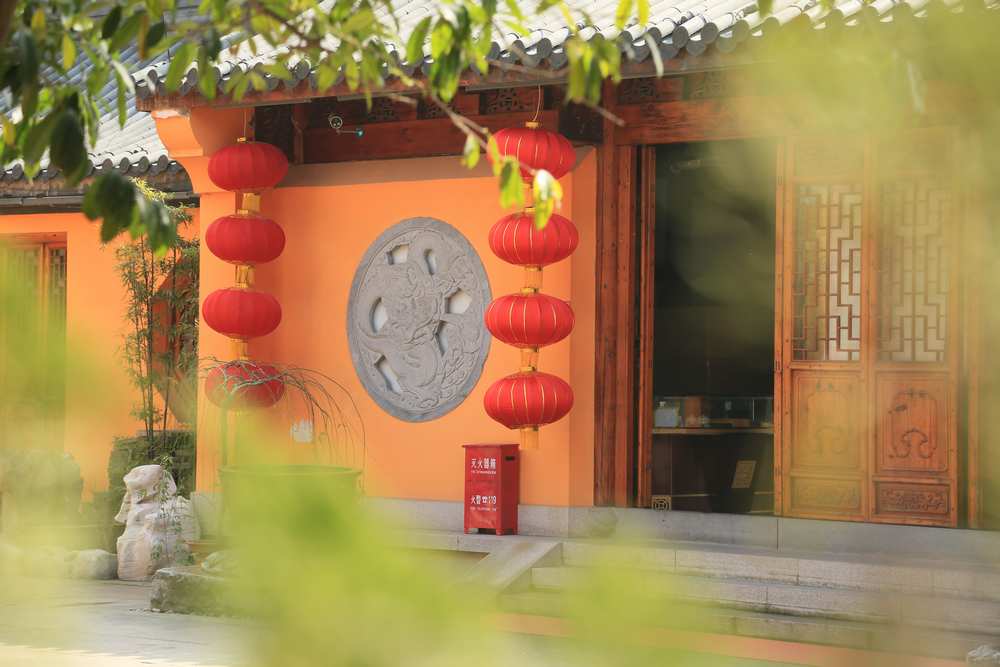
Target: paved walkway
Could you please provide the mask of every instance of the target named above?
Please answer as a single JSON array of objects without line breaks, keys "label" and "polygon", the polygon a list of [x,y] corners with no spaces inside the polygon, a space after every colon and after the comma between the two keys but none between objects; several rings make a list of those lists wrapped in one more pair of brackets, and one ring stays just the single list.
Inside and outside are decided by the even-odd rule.
[{"label": "paved walkway", "polygon": [[8,579],[0,583],[5,589],[0,597],[0,667],[123,667],[135,665],[159,665],[175,667],[186,665],[237,667],[247,662],[240,646],[246,646],[247,623],[236,620],[156,613],[149,610],[150,585],[140,583],[21,579],[13,585]]},{"label": "paved walkway", "polygon": [[[249,622],[231,619],[152,612],[149,608],[150,585],[113,581],[100,582],[44,579],[0,579],[0,667],[133,667],[144,665],[167,667],[242,667],[251,663],[243,649],[250,644],[247,634],[253,627]],[[514,630],[508,647],[518,664],[552,667],[574,667],[573,662],[565,658],[566,641],[555,636],[539,636]],[[778,667],[779,663],[737,658],[675,649],[666,652],[673,667]]]}]

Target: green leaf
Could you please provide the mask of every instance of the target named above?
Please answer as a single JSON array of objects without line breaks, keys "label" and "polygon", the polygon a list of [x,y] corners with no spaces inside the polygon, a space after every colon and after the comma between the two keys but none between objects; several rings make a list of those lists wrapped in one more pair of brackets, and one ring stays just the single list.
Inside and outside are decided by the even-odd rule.
[{"label": "green leaf", "polygon": [[339,69],[325,62],[317,68],[316,79],[316,86],[319,91],[325,91],[331,87],[337,78]]},{"label": "green leaf", "polygon": [[524,13],[521,9],[517,0],[505,0],[506,8],[514,19],[507,22],[508,24],[515,32],[528,34],[529,30],[526,25],[527,19]]},{"label": "green leaf", "polygon": [[360,74],[358,63],[353,58],[349,57],[345,60],[344,69],[344,75],[349,88],[354,91],[359,86]]},{"label": "green leaf", "polygon": [[500,202],[502,207],[506,208],[523,205],[524,201],[524,194],[518,161],[515,158],[505,157],[502,162],[499,175],[500,189]]},{"label": "green leaf", "polygon": [[206,66],[199,70],[198,86],[201,93],[208,99],[214,99],[217,91],[217,83],[216,72],[214,68]]},{"label": "green leaf", "polygon": [[54,110],[43,119],[31,127],[26,136],[23,151],[23,155],[26,166],[37,165],[45,151],[49,146],[53,130],[59,115],[59,110]]},{"label": "green leaf", "polygon": [[557,206],[561,204],[563,193],[561,185],[548,171],[541,169],[536,172],[532,184],[534,207],[534,221],[536,228],[543,229]]},{"label": "green leaf", "polygon": [[66,109],[60,112],[52,130],[50,147],[49,152],[51,163],[61,170],[71,184],[78,182],[86,168],[87,154],[84,133],[79,114],[74,110]]},{"label": "green leaf", "polygon": [[20,100],[20,105],[23,118],[30,118],[34,117],[37,110],[38,96],[39,90],[37,84],[32,83],[24,85],[21,91]]},{"label": "green leaf", "polygon": [[251,69],[247,74],[251,83],[256,91],[262,91],[266,89],[267,85],[265,78],[255,70]]},{"label": "green leaf", "polygon": [[406,60],[408,64],[415,64],[420,63],[423,59],[423,46],[426,40],[432,17],[428,15],[418,23],[408,40],[406,50]]},{"label": "green leaf", "polygon": [[127,97],[134,94],[134,83],[130,75],[121,62],[112,59],[111,63],[115,73],[117,81],[117,106],[119,126],[124,127],[127,117]]},{"label": "green leaf", "polygon": [[30,27],[33,32],[40,35],[44,33],[46,24],[45,10],[41,8],[36,8],[32,14]]},{"label": "green leaf", "polygon": [[250,78],[245,74],[241,74],[236,77],[234,77],[235,81],[234,85],[230,89],[230,94],[234,99],[239,100],[243,97],[250,85]]},{"label": "green leaf", "polygon": [[0,120],[2,120],[3,130],[3,137],[4,143],[8,146],[13,146],[16,139],[16,125],[4,115]]},{"label": "green leaf", "polygon": [[24,31],[20,31],[17,45],[20,64],[18,71],[20,75],[22,85],[27,86],[32,85],[36,85],[39,77],[39,58],[36,40],[31,33]]},{"label": "green leaf", "polygon": [[278,62],[263,65],[264,72],[283,81],[291,81],[293,78],[291,73],[287,67],[283,64]]},{"label": "green leaf", "polygon": [[615,15],[615,25],[620,30],[624,29],[631,15],[634,0],[619,0]]},{"label": "green leaf", "polygon": [[196,44],[192,42],[185,42],[180,45],[178,49],[171,58],[166,77],[165,84],[169,92],[174,92],[179,88],[181,81],[188,71],[189,67],[196,57],[198,48]]},{"label": "green leaf", "polygon": [[463,152],[462,162],[467,168],[472,169],[478,164],[480,157],[480,146],[476,136],[472,134],[468,134],[464,145]]},{"label": "green leaf", "polygon": [[118,173],[112,172],[97,177],[88,188],[84,196],[82,207],[84,213],[90,220],[103,219],[100,235],[102,243],[109,242],[128,228],[132,220],[136,199],[136,190],[134,185]]},{"label": "green leaf", "polygon": [[162,21],[160,21],[150,26],[150,27],[146,35],[145,48],[148,49],[155,47],[164,38],[166,31],[166,24]]},{"label": "green leaf", "polygon": [[431,55],[436,61],[453,47],[455,34],[453,26],[444,20],[440,20],[435,26],[431,34]]},{"label": "green leaf", "polygon": [[109,44],[109,50],[115,52],[126,46],[138,35],[140,27],[144,18],[149,20],[144,10],[140,10],[135,12],[127,18],[120,28],[115,31]]},{"label": "green leaf", "polygon": [[646,25],[649,21],[650,7],[649,0],[636,0],[637,4],[638,23],[641,25]]},{"label": "green leaf", "polygon": [[178,239],[175,221],[167,207],[162,201],[148,196],[148,190],[138,187],[134,187],[134,203],[131,214],[131,218],[128,229],[133,239],[144,235],[157,257],[163,257],[169,248],[175,245]]},{"label": "green leaf", "polygon": [[101,34],[103,39],[110,39],[114,34],[118,27],[122,17],[122,5],[115,5],[109,12],[102,24]]},{"label": "green leaf", "polygon": [[375,19],[374,15],[371,9],[365,8],[352,14],[343,25],[344,30],[351,33],[358,32],[374,23]]},{"label": "green leaf", "polygon": [[76,60],[77,52],[75,44],[72,38],[68,32],[63,34],[61,42],[61,51],[62,65],[64,70],[68,70],[72,67]]},{"label": "green leaf", "polygon": [[502,157],[500,154],[498,144],[493,134],[490,134],[487,140],[487,156],[492,166],[494,176],[499,176],[502,165]]}]

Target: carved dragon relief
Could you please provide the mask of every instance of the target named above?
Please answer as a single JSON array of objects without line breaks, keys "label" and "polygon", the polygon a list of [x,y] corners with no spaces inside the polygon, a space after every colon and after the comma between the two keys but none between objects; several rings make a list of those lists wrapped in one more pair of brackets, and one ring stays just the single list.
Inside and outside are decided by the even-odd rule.
[{"label": "carved dragon relief", "polygon": [[488,279],[476,251],[458,231],[441,221],[429,218],[411,218],[390,228],[372,244],[359,266],[352,285],[348,317],[348,338],[355,370],[369,394],[387,412],[405,421],[425,421],[441,416],[461,403],[478,381],[489,348],[490,336],[483,323],[483,312],[491,297]]}]

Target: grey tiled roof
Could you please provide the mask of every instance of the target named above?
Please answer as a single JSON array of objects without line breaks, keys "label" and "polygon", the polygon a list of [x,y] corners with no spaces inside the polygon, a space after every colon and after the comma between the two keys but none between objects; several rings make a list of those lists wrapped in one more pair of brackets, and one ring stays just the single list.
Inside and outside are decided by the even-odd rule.
[{"label": "grey tiled roof", "polygon": [[[813,30],[826,33],[871,24],[881,25],[927,16],[928,12],[940,11],[959,13],[976,4],[984,8],[1000,7],[998,0],[835,0],[835,6],[828,9],[817,0],[777,0],[770,15],[758,11],[757,0],[651,0],[649,30],[633,24],[620,31],[614,27],[617,0],[571,0],[570,4],[587,10],[592,24],[577,26],[585,39],[603,38],[617,43],[626,62],[640,64],[652,61],[651,50],[656,49],[664,62],[684,60],[693,65],[707,53],[716,52],[725,54],[769,38],[786,25],[806,19]],[[492,44],[491,58],[504,63],[556,71],[566,66],[567,59],[563,46],[570,34],[560,12],[553,10],[530,18],[532,30],[526,34],[510,34]],[[226,52],[223,61],[215,67],[220,92],[232,72],[257,68],[272,91],[281,85],[293,89],[306,79],[315,84],[310,62],[297,62],[292,68],[293,80],[283,81],[260,70],[261,66],[272,61],[277,50],[264,48],[255,56],[246,48],[233,55]],[[434,13],[437,3],[432,0],[401,0],[394,5],[404,37],[425,16]],[[138,97],[166,94],[163,80],[168,63],[165,59],[133,74]],[[179,93],[197,92],[197,70],[192,67]],[[429,67],[429,58],[422,62],[408,64],[403,68],[409,73]]]},{"label": "grey tiled roof", "polygon": [[[102,113],[97,144],[91,149],[89,174],[112,170],[131,175],[155,175],[168,171],[181,171],[180,165],[170,159],[157,134],[154,121],[148,113],[137,110],[134,97],[128,98],[127,117],[124,127],[119,126],[116,102],[116,84],[113,77],[100,93]],[[24,180],[24,170],[21,164],[11,164],[0,170],[0,197],[8,194],[2,183]],[[141,69],[150,65],[154,61],[141,59],[135,48],[129,48],[121,53],[121,62],[131,70]],[[87,60],[81,57],[68,74],[70,83],[82,85],[87,71]],[[48,181],[58,176],[58,170],[43,168],[35,180]]]}]

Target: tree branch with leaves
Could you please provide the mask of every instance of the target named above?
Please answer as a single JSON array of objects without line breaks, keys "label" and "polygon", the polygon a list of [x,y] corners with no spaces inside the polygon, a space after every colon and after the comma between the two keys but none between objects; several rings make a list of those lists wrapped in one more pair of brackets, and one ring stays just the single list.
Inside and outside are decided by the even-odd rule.
[{"label": "tree branch with leaves", "polygon": [[[529,16],[558,13],[570,34],[566,40],[566,101],[597,107],[603,80],[619,78],[620,48],[608,39],[582,37],[581,26],[594,25],[589,15],[561,0],[541,0],[528,12],[515,0],[496,1],[448,0],[428,4],[429,13],[410,27],[387,0],[203,0],[195,12],[178,7],[176,0],[114,0],[87,2],[80,0],[0,0],[0,93],[6,93],[10,105],[3,111],[1,165],[21,162],[29,178],[37,174],[47,154],[50,166],[58,168],[69,185],[87,185],[83,210],[89,218],[102,220],[101,236],[105,241],[127,232],[134,238],[144,234],[153,248],[161,253],[177,241],[176,225],[161,203],[149,200],[119,173],[101,174],[87,181],[88,153],[97,142],[102,118],[115,111],[119,125],[124,125],[134,84],[122,56],[134,48],[142,59],[170,56],[165,83],[171,93],[194,71],[200,93],[211,101],[218,94],[215,65],[227,57],[264,57],[259,69],[234,69],[228,76],[222,92],[238,103],[250,92],[267,89],[265,74],[289,81],[291,67],[304,60],[313,68],[317,90],[327,91],[341,78],[369,101],[394,80],[410,95],[422,97],[441,107],[468,139],[463,161],[473,167],[481,150],[491,154],[504,206],[525,202],[516,159],[493,152],[489,133],[449,107],[466,74],[486,75],[492,69],[510,66],[491,57],[494,43],[515,51],[506,34],[529,34]],[[533,193],[540,224],[559,202],[560,192],[550,175],[536,173]],[[648,21],[649,0],[618,0],[616,22],[620,30],[634,17],[641,25]],[[107,109],[102,94],[108,84],[115,88],[114,109]],[[83,86],[72,82],[71,71],[84,66]],[[414,67],[427,62],[426,77],[413,76]],[[551,78],[551,73],[538,72],[540,82]]]}]

